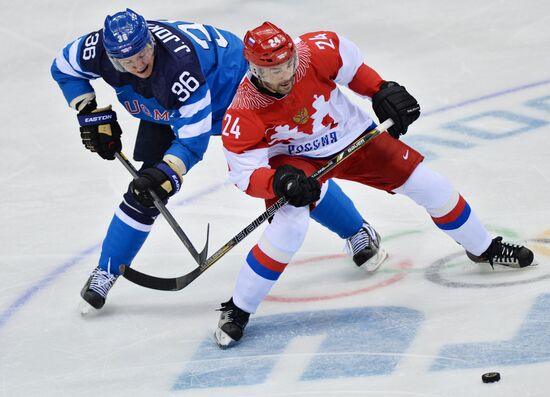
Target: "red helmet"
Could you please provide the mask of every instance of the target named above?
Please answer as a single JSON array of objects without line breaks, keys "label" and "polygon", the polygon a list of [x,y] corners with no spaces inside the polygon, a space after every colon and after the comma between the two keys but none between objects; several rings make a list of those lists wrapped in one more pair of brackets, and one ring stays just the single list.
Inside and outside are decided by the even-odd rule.
[{"label": "red helmet", "polygon": [[275,66],[287,62],[295,53],[295,47],[292,38],[286,33],[275,25],[269,22],[264,22],[263,24],[247,32],[244,38],[244,55],[247,61],[261,67],[266,67]]}]

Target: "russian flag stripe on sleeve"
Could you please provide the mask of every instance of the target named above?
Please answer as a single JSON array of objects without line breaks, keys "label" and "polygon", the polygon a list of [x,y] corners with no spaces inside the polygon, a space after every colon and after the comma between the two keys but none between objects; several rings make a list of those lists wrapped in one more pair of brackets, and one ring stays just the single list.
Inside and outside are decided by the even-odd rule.
[{"label": "russian flag stripe on sleeve", "polygon": [[441,217],[436,218],[432,217],[432,219],[439,228],[443,230],[452,230],[457,229],[463,225],[467,221],[469,217],[471,212],[471,208],[461,195],[455,207],[447,214]]},{"label": "russian flag stripe on sleeve", "polygon": [[281,263],[274,260],[261,251],[262,250],[256,244],[248,255],[247,260],[248,265],[250,266],[255,273],[264,278],[271,280],[277,280],[285,268],[287,264]]}]

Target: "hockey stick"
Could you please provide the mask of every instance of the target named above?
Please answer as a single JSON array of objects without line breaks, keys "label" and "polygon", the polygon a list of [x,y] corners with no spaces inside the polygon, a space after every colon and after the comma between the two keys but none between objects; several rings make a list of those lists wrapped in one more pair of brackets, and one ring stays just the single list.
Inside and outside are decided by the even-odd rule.
[{"label": "hockey stick", "polygon": [[[204,265],[206,261],[207,251],[209,239],[209,224],[207,227],[207,232],[206,243],[204,248],[199,254],[187,236],[155,192],[149,188],[148,192],[153,199],[154,205],[161,213],[193,257],[199,266]],[[139,177],[137,169],[133,165],[122,152],[115,153],[116,158],[121,162],[130,173],[135,180]]]},{"label": "hockey stick", "polygon": [[[173,278],[162,278],[149,275],[135,270],[125,265],[120,265],[120,271],[123,276],[130,281],[141,286],[157,290],[172,291],[177,291],[183,289],[221,258],[229,251],[251,233],[266,220],[275,214],[286,202],[286,198],[282,197],[263,213],[242,230],[204,262],[190,272],[181,276]],[[373,139],[394,124],[392,119],[388,119],[379,126],[369,131],[353,142],[331,159],[322,167],[312,174],[313,178],[318,179],[325,175],[354,153],[363,147]]]}]

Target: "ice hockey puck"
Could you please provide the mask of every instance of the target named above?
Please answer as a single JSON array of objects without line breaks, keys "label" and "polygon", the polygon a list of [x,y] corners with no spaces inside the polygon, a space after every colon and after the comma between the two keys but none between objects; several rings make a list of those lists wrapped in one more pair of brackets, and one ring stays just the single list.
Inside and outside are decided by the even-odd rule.
[{"label": "ice hockey puck", "polygon": [[489,383],[498,382],[501,378],[500,373],[496,372],[490,372],[482,375],[482,381],[485,383]]}]

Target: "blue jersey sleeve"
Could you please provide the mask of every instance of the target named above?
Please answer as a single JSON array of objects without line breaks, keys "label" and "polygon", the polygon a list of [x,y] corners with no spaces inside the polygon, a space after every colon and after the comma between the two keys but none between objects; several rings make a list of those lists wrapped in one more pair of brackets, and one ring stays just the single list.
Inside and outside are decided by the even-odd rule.
[{"label": "blue jersey sleeve", "polygon": [[243,46],[239,38],[228,32],[206,25],[176,21],[148,21],[149,29],[155,40],[155,54],[153,70],[149,78],[143,79],[129,73],[119,71],[114,68],[103,47],[103,29],[87,34],[67,45],[58,55],[52,64],[51,71],[53,77],[60,87],[69,105],[77,98],[85,94],[95,92],[89,81],[100,77],[115,89],[118,100],[127,111],[135,117],[155,123],[170,124],[174,133],[174,141],[166,153],[180,158],[188,171],[204,157],[211,134],[221,134],[221,120],[247,68],[242,52]]},{"label": "blue jersey sleeve", "polygon": [[188,171],[197,163],[201,161],[208,145],[209,139],[212,133],[212,109],[210,89],[205,82],[179,108],[171,113],[171,125],[176,137],[172,145],[166,153],[174,155],[182,159]]},{"label": "blue jersey sleeve", "polygon": [[81,37],[69,44],[61,50],[53,62],[51,68],[51,73],[53,78],[57,83],[61,89],[68,104],[77,97],[83,94],[95,92],[89,81],[89,80],[98,78],[100,76],[87,68],[83,65],[83,60],[93,55],[100,35],[99,32],[94,32]]},{"label": "blue jersey sleeve", "polygon": [[208,145],[209,139],[213,131],[213,105],[210,85],[205,70],[215,69],[225,67],[212,61],[218,57],[215,51],[216,44],[211,43],[212,48],[209,55],[213,64],[209,64],[200,58],[197,48],[197,44],[181,30],[181,26],[158,22],[150,27],[151,31],[157,40],[157,56],[155,61],[160,68],[158,72],[162,72],[164,84],[156,96],[170,113],[170,123],[175,135],[175,139],[166,154],[175,155],[183,161],[188,171],[202,159]]}]

